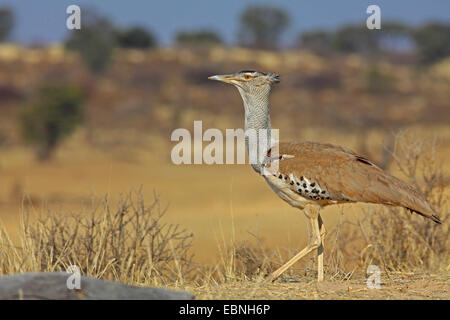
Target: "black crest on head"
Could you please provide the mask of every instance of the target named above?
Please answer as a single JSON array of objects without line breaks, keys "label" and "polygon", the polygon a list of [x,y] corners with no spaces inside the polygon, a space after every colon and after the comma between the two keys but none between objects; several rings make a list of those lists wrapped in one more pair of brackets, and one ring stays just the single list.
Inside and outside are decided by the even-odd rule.
[{"label": "black crest on head", "polygon": [[238,73],[254,73],[258,71],[253,70],[243,70]]}]

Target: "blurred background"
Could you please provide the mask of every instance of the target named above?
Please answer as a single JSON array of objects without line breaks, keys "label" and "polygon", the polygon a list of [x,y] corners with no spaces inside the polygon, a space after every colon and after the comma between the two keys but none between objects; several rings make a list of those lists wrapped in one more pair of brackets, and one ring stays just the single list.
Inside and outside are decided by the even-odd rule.
[{"label": "blurred background", "polygon": [[[256,238],[268,248],[301,248],[306,238],[304,215],[281,201],[248,165],[173,165],[170,159],[172,130],[183,127],[193,131],[193,120],[203,120],[203,128],[243,128],[243,110],[238,92],[232,88],[206,79],[211,75],[251,69],[280,73],[281,82],[272,93],[272,126],[280,129],[280,140],[310,140],[344,145],[368,157],[383,168],[405,178],[395,163],[396,136],[406,132],[426,144],[437,141],[435,159],[442,167],[442,184],[448,186],[450,176],[450,2],[417,0],[391,1],[229,1],[56,1],[0,0],[0,219],[14,237],[19,227],[21,211],[25,208],[38,212],[57,212],[62,215],[77,212],[90,205],[92,196],[117,198],[120,194],[143,186],[144,197],[150,201],[156,191],[168,209],[166,219],[194,232],[193,249],[197,261],[211,265],[218,258],[217,244],[226,239],[245,241]],[[81,30],[68,30],[66,9],[72,3],[81,7]],[[368,30],[366,9],[372,3],[381,7],[381,30]],[[339,219],[338,208],[327,208],[324,213],[325,222],[331,231]],[[345,211],[349,217],[358,216],[362,206],[347,205]]]}]

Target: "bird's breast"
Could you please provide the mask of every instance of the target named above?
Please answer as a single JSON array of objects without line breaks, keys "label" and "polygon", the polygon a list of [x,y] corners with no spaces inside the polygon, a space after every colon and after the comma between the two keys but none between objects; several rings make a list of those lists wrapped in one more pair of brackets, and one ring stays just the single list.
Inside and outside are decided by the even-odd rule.
[{"label": "bird's breast", "polygon": [[291,189],[288,183],[285,182],[272,175],[263,176],[274,192],[282,199],[288,203],[292,206],[301,209],[303,209],[306,205],[311,204],[320,205],[319,201],[314,201],[308,198],[304,197],[297,193],[292,190]]}]

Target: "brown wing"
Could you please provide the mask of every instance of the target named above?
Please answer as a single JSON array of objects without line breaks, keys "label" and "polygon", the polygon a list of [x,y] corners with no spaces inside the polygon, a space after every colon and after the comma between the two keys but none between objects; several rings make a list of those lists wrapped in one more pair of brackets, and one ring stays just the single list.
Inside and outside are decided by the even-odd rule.
[{"label": "brown wing", "polygon": [[[309,142],[301,143],[281,143],[270,150],[271,154],[286,155],[279,163],[279,172],[286,176],[294,175],[296,177],[304,178],[312,184],[317,184],[319,188],[331,200],[340,201],[350,201],[387,204],[397,206],[401,206],[433,220],[438,223],[442,223],[422,194],[409,185],[386,172],[365,158],[348,149],[330,144],[324,144]],[[295,184],[291,182],[295,188]]]}]

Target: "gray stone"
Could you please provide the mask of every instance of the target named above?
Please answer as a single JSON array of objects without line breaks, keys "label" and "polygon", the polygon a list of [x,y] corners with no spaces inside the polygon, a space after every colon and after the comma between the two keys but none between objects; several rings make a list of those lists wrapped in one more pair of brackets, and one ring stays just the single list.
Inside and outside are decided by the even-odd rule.
[{"label": "gray stone", "polygon": [[34,300],[45,299],[70,300],[107,300],[116,299],[139,300],[186,300],[195,298],[191,294],[187,292],[164,289],[160,288],[140,287],[132,286],[114,282],[101,280],[92,277],[80,276],[80,289],[68,289],[67,284],[68,278],[74,274],[59,272],[39,272],[37,273],[28,273],[0,276],[0,299],[30,299]]}]

